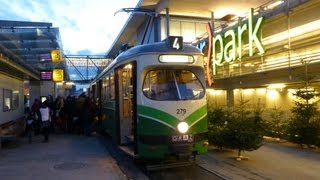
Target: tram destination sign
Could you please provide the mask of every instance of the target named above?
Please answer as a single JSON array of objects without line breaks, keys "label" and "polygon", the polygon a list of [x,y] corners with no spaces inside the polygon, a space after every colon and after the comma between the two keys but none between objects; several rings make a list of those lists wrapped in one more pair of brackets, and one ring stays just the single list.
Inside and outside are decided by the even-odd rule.
[{"label": "tram destination sign", "polygon": [[180,36],[169,36],[166,40],[167,45],[170,49],[181,50],[183,47],[183,38]]}]

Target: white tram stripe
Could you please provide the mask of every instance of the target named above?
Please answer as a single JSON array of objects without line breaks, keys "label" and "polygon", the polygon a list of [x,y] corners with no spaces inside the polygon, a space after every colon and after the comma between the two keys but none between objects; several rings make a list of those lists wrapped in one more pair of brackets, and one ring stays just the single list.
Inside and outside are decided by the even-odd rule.
[{"label": "white tram stripe", "polygon": [[151,119],[165,125],[173,129],[174,130],[176,130],[176,128],[167,123],[162,121],[162,120],[154,118],[155,117],[145,116],[147,115],[138,114],[138,116]]},{"label": "white tram stripe", "polygon": [[208,114],[206,112],[204,115],[197,120],[193,122],[193,123],[189,125],[189,129],[190,128],[202,119]]}]

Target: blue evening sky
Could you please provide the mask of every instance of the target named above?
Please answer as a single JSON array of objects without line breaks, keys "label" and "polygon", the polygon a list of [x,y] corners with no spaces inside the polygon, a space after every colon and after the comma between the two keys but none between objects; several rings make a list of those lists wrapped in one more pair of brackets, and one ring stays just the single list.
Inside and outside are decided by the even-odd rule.
[{"label": "blue evening sky", "polygon": [[139,0],[11,0],[0,0],[0,16],[1,20],[27,21],[46,22],[53,23],[53,27],[59,27],[64,53],[64,54],[71,55],[77,55],[81,54],[86,55],[103,55],[107,52],[125,23],[129,15],[129,14],[123,12],[115,15],[114,14],[118,9],[129,7],[135,7]]}]

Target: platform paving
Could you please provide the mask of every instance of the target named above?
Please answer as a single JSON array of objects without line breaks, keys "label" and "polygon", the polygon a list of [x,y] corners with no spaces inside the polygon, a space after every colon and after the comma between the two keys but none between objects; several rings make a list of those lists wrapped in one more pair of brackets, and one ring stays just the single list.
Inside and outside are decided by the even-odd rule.
[{"label": "platform paving", "polygon": [[244,180],[250,179],[259,180],[285,180],[289,179],[302,180],[306,179],[311,180],[320,180],[320,149],[301,148],[300,146],[285,142],[281,143],[267,142],[257,150],[249,152],[244,152],[242,155],[247,158],[240,161],[236,159],[237,155],[237,151],[227,150],[220,151],[211,147],[208,153],[197,158],[197,162],[203,167],[209,170],[218,172],[229,179]]},{"label": "platform paving", "polygon": [[19,138],[18,142],[14,145],[7,145],[0,150],[0,180],[62,180],[66,179],[69,180],[121,180],[128,179],[118,166],[116,161],[112,158],[97,136],[93,136],[89,137],[81,135],[51,135],[49,143],[42,143],[43,137],[39,135],[33,138],[33,142],[29,144],[26,138]]},{"label": "platform paving", "polygon": [[[31,144],[28,143],[27,138],[19,138],[16,144],[6,145],[0,151],[0,180],[74,180],[115,180],[134,179],[143,180],[148,178],[140,172],[138,174],[139,169],[133,165],[128,157],[118,153],[118,149],[113,147],[112,143],[106,139],[101,141],[102,136],[96,135],[89,137],[81,135],[56,134],[50,136],[50,143],[42,143],[43,136],[36,136]],[[229,150],[219,151],[211,147],[207,154],[198,156],[196,162],[205,169],[216,172],[228,179],[244,180],[248,179],[261,180],[268,180],[304,179],[313,180],[320,179],[320,149],[315,149],[304,148],[288,143],[278,143],[266,142],[262,147],[255,151],[242,153],[249,160],[236,160],[237,152]]]}]

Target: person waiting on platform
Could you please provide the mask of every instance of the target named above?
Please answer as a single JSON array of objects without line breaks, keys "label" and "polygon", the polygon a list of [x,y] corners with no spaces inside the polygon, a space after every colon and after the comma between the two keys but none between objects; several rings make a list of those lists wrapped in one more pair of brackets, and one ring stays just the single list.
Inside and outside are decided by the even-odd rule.
[{"label": "person waiting on platform", "polygon": [[48,142],[49,140],[49,135],[50,119],[50,109],[48,105],[48,100],[45,100],[41,105],[39,110],[40,112],[41,118],[40,116],[41,121],[41,125],[44,137],[44,140],[41,142]]},{"label": "person waiting on platform", "polygon": [[31,143],[32,142],[32,138],[33,126],[35,122],[35,115],[34,111],[33,113],[31,109],[30,111],[29,109],[28,114],[26,118],[26,129],[25,129],[27,137],[28,137],[28,143]]},{"label": "person waiting on platform", "polygon": [[40,134],[41,126],[41,122],[39,116],[40,118],[40,110],[39,112],[40,105],[40,101],[37,97],[34,101],[34,102],[31,107],[31,111],[34,113],[35,117],[35,119],[33,123],[34,130],[34,134],[36,135]]}]

